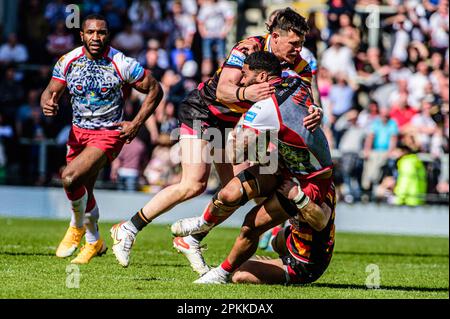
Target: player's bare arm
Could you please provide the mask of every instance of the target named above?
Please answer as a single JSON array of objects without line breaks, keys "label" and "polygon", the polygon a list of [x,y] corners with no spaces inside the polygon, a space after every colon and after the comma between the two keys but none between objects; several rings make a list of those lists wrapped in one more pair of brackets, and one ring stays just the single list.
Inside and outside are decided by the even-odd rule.
[{"label": "player's bare arm", "polygon": [[48,117],[56,116],[59,110],[58,101],[62,95],[67,85],[59,81],[52,79],[49,83],[47,87],[44,91],[41,96],[40,103],[42,110],[45,116],[50,116]]},{"label": "player's bare arm", "polygon": [[132,121],[125,121],[115,124],[119,127],[121,127],[121,132],[120,137],[126,140],[126,143],[129,144],[134,139],[137,134],[139,129],[147,120],[157,107],[162,99],[163,95],[162,89],[159,83],[153,77],[150,72],[146,71],[144,78],[140,81],[132,85],[133,88],[142,93],[147,94],[145,100],[144,100],[138,113]]},{"label": "player's bare arm", "polygon": [[298,184],[290,180],[285,180],[278,190],[282,195],[294,202],[299,209],[298,214],[299,220],[308,223],[311,227],[317,231],[323,230],[326,226],[331,216],[331,210],[326,204],[318,205],[309,199],[302,191]]},{"label": "player's bare arm", "polygon": [[255,102],[268,98],[274,93],[274,88],[267,82],[251,85],[245,88],[241,88],[239,85],[242,78],[242,70],[235,68],[224,68],[220,76],[216,94],[219,101],[226,103],[234,103],[245,100]]},{"label": "player's bare arm", "polygon": [[249,159],[249,149],[254,147],[255,151],[258,139],[258,134],[254,130],[246,128],[240,128],[242,129],[235,128],[232,132],[226,146],[226,152],[228,157],[231,162],[235,165],[242,163],[246,160],[251,160],[255,161],[257,159]]}]

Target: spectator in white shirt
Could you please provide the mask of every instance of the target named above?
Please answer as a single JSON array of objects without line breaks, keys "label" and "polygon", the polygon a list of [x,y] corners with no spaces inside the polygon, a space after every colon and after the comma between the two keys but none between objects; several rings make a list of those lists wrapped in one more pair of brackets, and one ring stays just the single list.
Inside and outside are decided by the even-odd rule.
[{"label": "spectator in white shirt", "polygon": [[345,74],[349,78],[354,78],[356,75],[356,71],[355,66],[353,60],[353,52],[351,49],[344,45],[341,36],[337,35],[333,35],[330,40],[330,47],[324,51],[322,58],[322,66],[329,70],[333,76],[340,74]]},{"label": "spectator in white shirt", "polygon": [[212,47],[216,45],[217,51],[217,61],[219,65],[222,65],[225,59],[225,40],[232,27],[234,20],[234,13],[227,1],[217,0],[205,0],[201,6],[198,15],[198,25],[200,34],[202,38],[202,53],[203,57],[202,70],[202,75],[209,76],[213,70]]},{"label": "spectator in white shirt", "polygon": [[0,46],[0,64],[18,63],[22,63],[28,61],[28,52],[26,47],[22,44],[18,43],[17,37],[15,33],[11,33],[8,37],[8,42]]}]

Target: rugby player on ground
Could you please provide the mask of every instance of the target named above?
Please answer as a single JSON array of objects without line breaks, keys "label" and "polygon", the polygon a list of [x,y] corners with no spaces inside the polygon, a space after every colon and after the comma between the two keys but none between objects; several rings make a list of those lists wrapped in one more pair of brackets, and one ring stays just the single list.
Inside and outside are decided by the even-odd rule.
[{"label": "rugby player on ground", "polygon": [[[100,169],[117,156],[125,143],[131,143],[139,129],[153,112],[162,98],[162,89],[156,80],[134,59],[128,57],[110,46],[108,24],[105,18],[99,15],[90,15],[83,21],[80,34],[83,45],[77,48],[60,58],[53,70],[53,76],[41,97],[41,106],[45,116],[55,116],[58,112],[58,101],[67,87],[71,98],[73,113],[73,123],[68,142],[67,165],[62,174],[63,187],[72,206],[72,215],[70,226],[56,251],[56,255],[62,258],[72,256],[80,244],[82,238],[86,233],[86,243],[72,263],[83,264],[88,263],[94,256],[104,254],[107,248],[98,231],[99,212],[93,192],[95,182]],[[134,121],[122,121],[124,101],[131,88],[147,95]]]}]

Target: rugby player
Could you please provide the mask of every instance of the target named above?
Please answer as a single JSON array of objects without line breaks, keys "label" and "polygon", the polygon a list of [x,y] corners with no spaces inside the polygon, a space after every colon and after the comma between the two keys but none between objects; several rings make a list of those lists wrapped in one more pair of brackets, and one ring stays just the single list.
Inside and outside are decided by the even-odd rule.
[{"label": "rugby player", "polygon": [[[202,276],[196,283],[224,283],[229,281],[253,283],[303,283],[315,281],[326,269],[330,261],[334,245],[334,207],[335,203],[334,188],[332,181],[332,164],[330,152],[326,138],[321,130],[309,131],[301,124],[312,101],[310,90],[296,78],[287,78],[283,80],[272,73],[274,65],[266,62],[271,60],[268,53],[259,52],[251,55],[245,60],[242,83],[244,87],[254,82],[266,80],[275,84],[275,93],[271,98],[255,103],[243,117],[242,129],[235,128],[234,153],[243,153],[260,138],[266,138],[266,132],[274,131],[278,133],[277,150],[279,157],[279,176],[258,174],[256,166],[250,168],[239,174],[216,195],[210,204],[210,221],[215,219],[220,221],[223,215],[230,214],[254,196],[268,196],[261,205],[256,206],[246,217],[240,233],[230,254],[222,264]],[[293,225],[278,233],[273,246],[282,258],[268,261],[256,260],[246,261],[256,252],[259,236],[272,227],[289,219]],[[188,219],[178,221],[171,230],[178,229],[191,233],[209,231],[216,224],[205,221],[203,217],[197,217],[197,224]],[[267,194],[269,183],[279,188]],[[277,181],[281,176],[282,182],[281,187]],[[189,227],[198,224],[195,228]]]},{"label": "rugby player", "polygon": [[[99,210],[93,192],[95,182],[100,169],[117,156],[125,143],[131,143],[139,129],[153,112],[162,98],[162,90],[158,82],[135,59],[127,57],[117,50],[109,46],[109,35],[108,24],[105,18],[99,15],[90,15],[83,21],[80,33],[82,45],[60,58],[54,67],[52,79],[41,96],[41,105],[44,115],[52,117],[58,113],[58,101],[67,87],[71,98],[73,112],[73,124],[67,145],[67,165],[62,174],[63,187],[72,206],[72,216],[69,228],[56,251],[56,256],[63,258],[72,256],[80,244],[83,237],[86,233],[86,243],[72,263],[83,264],[87,263],[95,256],[104,254],[107,248],[98,231]],[[132,88],[147,95],[136,117],[131,121],[122,121],[124,101]]]},{"label": "rugby player", "polygon": [[[114,241],[113,250],[119,263],[126,268],[129,264],[131,248],[138,233],[150,222],[176,205],[203,193],[206,187],[210,171],[210,164],[201,156],[196,155],[205,153],[210,142],[212,128],[218,129],[221,134],[219,145],[214,145],[214,152],[224,155],[223,149],[226,139],[226,129],[231,129],[236,125],[243,113],[247,111],[253,102],[270,97],[275,89],[268,81],[248,86],[244,89],[239,86],[242,75],[242,66],[247,54],[236,46],[232,50],[222,67],[218,69],[212,78],[199,85],[198,89],[192,91],[180,106],[179,117],[181,124],[181,133],[180,140],[182,159],[182,178],[180,183],[164,188],[157,195],[129,220],[113,226],[111,230],[111,235]],[[303,60],[300,54],[308,27],[305,18],[288,8],[278,14],[275,22],[271,25],[270,34],[256,38],[262,50],[272,52],[284,66],[286,76],[295,75],[308,86],[311,82],[311,71],[307,62]],[[177,248],[191,260],[194,270],[201,274],[209,270],[203,259],[200,249],[200,242],[203,236],[199,235],[195,237],[188,236]],[[237,170],[233,171],[233,166],[225,160],[225,155],[221,159],[213,161],[221,181],[221,185],[226,185],[234,176]],[[304,119],[304,124],[307,129],[313,130],[320,125],[322,113],[311,105],[309,116]],[[192,159],[197,156],[197,160]]]}]

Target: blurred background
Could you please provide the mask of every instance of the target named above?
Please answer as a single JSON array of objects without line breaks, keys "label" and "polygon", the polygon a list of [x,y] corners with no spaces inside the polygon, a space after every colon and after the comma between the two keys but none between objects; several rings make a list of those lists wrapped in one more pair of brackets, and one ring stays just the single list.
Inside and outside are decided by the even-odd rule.
[{"label": "blurred background", "polygon": [[[374,202],[405,206],[448,205],[449,183],[449,25],[447,0],[329,1],[223,1],[203,0],[157,1],[135,0],[66,1],[62,0],[46,1],[42,0],[16,1],[0,0],[0,185],[61,187],[60,173],[65,164],[66,144],[70,128],[72,112],[68,94],[60,100],[60,114],[54,118],[44,118],[39,103],[40,95],[50,79],[52,68],[59,57],[80,45],[79,30],[66,28],[67,4],[77,4],[82,16],[92,13],[100,13],[106,16],[110,25],[112,46],[137,59],[160,81],[165,93],[164,100],[133,142],[125,146],[119,158],[101,172],[96,188],[152,193],[180,179],[180,169],[176,142],[169,139],[170,132],[178,126],[177,109],[183,98],[218,67],[235,42],[252,35],[264,35],[266,18],[273,10],[290,6],[306,17],[311,29],[304,46],[317,58],[317,78],[324,112],[323,127],[329,142],[336,167],[335,179],[339,192],[339,200],[348,204]],[[124,108],[125,118],[132,118],[139,108],[143,96],[134,91]],[[208,192],[215,192],[218,186],[217,177],[213,173],[208,186]]]}]

